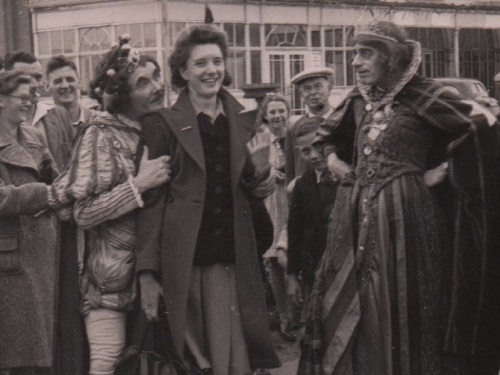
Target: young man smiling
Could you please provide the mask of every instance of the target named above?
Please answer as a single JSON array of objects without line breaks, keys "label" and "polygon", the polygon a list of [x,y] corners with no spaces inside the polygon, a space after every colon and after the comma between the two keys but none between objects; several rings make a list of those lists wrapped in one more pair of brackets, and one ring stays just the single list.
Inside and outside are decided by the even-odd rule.
[{"label": "young man smiling", "polygon": [[66,109],[71,120],[73,133],[75,136],[80,124],[87,122],[91,115],[90,110],[81,106],[79,101],[80,97],[80,81],[76,66],[74,62],[61,55],[50,58],[48,62],[46,70],[46,87],[51,94],[55,104]]}]

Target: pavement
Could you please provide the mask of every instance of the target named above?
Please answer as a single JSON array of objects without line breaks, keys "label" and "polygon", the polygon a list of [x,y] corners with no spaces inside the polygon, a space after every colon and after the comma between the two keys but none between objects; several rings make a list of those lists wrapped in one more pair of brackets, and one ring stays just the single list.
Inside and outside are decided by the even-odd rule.
[{"label": "pavement", "polygon": [[277,331],[272,331],[272,339],[275,349],[280,360],[283,365],[279,368],[270,370],[271,375],[295,375],[297,371],[300,354],[300,339],[303,333],[303,329],[296,332],[298,336],[296,342],[292,343],[286,341],[282,339],[279,335]]}]

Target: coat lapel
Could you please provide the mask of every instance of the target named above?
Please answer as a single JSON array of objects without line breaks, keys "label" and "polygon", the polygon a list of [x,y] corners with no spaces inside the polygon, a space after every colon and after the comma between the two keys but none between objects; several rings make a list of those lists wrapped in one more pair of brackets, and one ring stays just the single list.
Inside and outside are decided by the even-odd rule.
[{"label": "coat lapel", "polygon": [[38,174],[38,164],[34,158],[27,149],[32,151],[34,153],[41,154],[43,150],[43,145],[26,129],[21,128],[19,131],[22,133],[20,138],[22,139],[23,146],[15,140],[11,140],[4,138],[0,138],[0,162],[3,163],[24,168],[28,168],[33,170]]},{"label": "coat lapel", "polygon": [[240,183],[243,169],[248,156],[246,145],[251,138],[254,132],[253,130],[255,119],[255,111],[241,113],[244,108],[239,102],[226,91],[222,90],[220,94],[220,97],[224,105],[224,110],[230,126],[230,140],[231,170],[231,176],[232,186],[235,187]]},{"label": "coat lapel", "polygon": [[205,163],[202,143],[200,133],[198,127],[196,113],[189,99],[188,94],[186,89],[184,89],[179,96],[178,99],[174,105],[170,110],[163,110],[160,113],[170,125],[171,128],[177,139],[182,146],[198,165],[205,174]]}]

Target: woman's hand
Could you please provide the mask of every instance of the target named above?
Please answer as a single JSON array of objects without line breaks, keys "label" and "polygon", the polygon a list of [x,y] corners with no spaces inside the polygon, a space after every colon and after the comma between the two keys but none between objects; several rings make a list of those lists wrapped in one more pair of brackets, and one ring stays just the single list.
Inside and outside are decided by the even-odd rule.
[{"label": "woman's hand", "polygon": [[431,187],[439,184],[444,181],[447,175],[448,166],[448,162],[444,162],[437,167],[435,168],[425,172],[424,177],[424,181],[426,185],[426,186]]},{"label": "woman's hand", "polygon": [[158,321],[158,313],[159,301],[160,297],[163,297],[163,292],[161,286],[155,278],[151,272],[144,272],[139,275],[139,280],[141,296],[141,307],[149,321]]},{"label": "woman's hand", "polygon": [[269,160],[270,154],[270,133],[266,132],[267,133],[258,132],[247,144],[247,148],[249,152],[251,160],[255,168],[255,172],[256,176],[262,175],[264,173],[270,168]]},{"label": "woman's hand", "polygon": [[152,160],[149,160],[149,150],[145,145],[143,155],[140,162],[138,174],[134,178],[134,183],[140,194],[146,191],[160,186],[170,180],[170,156],[164,155]]}]

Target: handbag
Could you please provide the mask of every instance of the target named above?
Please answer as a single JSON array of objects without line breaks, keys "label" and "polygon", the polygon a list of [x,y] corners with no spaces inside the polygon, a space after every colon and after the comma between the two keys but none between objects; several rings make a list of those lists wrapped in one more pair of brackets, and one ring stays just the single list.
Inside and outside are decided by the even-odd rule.
[{"label": "handbag", "polygon": [[125,348],[118,360],[114,375],[191,375],[182,361],[177,352],[172,337],[164,304],[162,299],[159,309],[159,318],[158,322],[148,322],[142,310],[139,319],[140,330],[143,336],[139,336],[140,342]]}]

